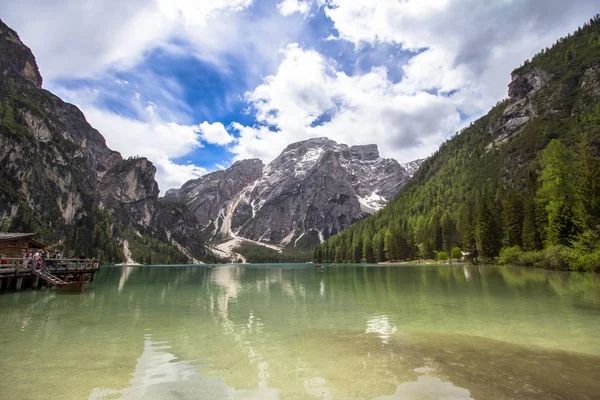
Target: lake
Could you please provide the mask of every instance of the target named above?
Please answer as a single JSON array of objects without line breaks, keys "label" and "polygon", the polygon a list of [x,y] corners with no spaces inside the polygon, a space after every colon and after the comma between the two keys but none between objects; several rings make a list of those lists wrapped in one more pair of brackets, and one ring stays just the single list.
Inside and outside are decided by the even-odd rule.
[{"label": "lake", "polygon": [[104,267],[82,295],[48,291],[0,294],[0,398],[7,399],[348,399],[600,399],[600,275],[567,273],[521,268],[451,265],[437,266],[334,266],[319,270],[310,265],[232,265],[213,268],[194,266]]}]

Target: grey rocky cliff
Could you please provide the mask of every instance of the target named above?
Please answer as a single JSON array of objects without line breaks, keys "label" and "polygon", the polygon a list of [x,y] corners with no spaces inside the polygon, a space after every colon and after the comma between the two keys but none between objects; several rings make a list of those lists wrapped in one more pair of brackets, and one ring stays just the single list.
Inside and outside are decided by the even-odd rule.
[{"label": "grey rocky cliff", "polygon": [[[33,54],[19,39],[17,34],[0,21],[0,230],[33,231],[40,233],[40,239],[52,243],[63,243],[74,250],[97,254],[103,245],[102,240],[118,241],[120,232],[130,228],[170,241],[159,221],[165,220],[158,199],[158,187],[154,177],[156,169],[147,159],[123,160],[120,154],[108,148],[104,137],[86,121],[85,116],[76,106],[66,103],[48,91],[41,89],[41,79]],[[179,223],[172,222],[173,235],[179,229],[186,232],[200,229],[195,218],[179,217]],[[94,232],[105,218],[110,218],[108,237],[100,240]],[[202,241],[193,244],[199,254],[204,252]]]},{"label": "grey rocky cliff", "polygon": [[[169,192],[165,198],[183,200],[205,226],[205,236],[227,236],[234,235],[256,241],[283,246],[309,247],[380,209],[397,194],[402,186],[411,176],[394,159],[381,159],[376,145],[354,146],[350,147],[325,138],[318,138],[291,144],[263,170],[259,160],[249,160],[230,168],[187,183],[180,190]],[[232,187],[227,177],[241,174],[238,169],[243,171],[245,185]],[[218,196],[215,188],[228,187],[227,196]]]},{"label": "grey rocky cliff", "polygon": [[220,212],[223,205],[231,200],[250,184],[258,179],[262,174],[264,166],[261,160],[254,159],[237,162],[227,169],[210,173],[197,179],[186,182],[180,189],[172,189],[168,191],[165,196],[165,200],[178,200],[186,203],[198,220],[205,228],[211,225]]},{"label": "grey rocky cliff", "polygon": [[490,127],[491,133],[497,137],[495,142],[499,143],[506,140],[531,120],[537,116],[537,112],[531,99],[538,91],[548,84],[552,77],[548,72],[535,68],[523,73],[513,72],[509,86],[509,103],[504,112]]},{"label": "grey rocky cliff", "polygon": [[[563,117],[567,118],[571,115],[586,109],[589,104],[594,104],[600,100],[600,67],[591,64],[584,72],[581,77],[569,79],[560,79],[551,73],[539,67],[523,66],[512,73],[508,91],[509,97],[506,101],[506,106],[500,116],[491,123],[489,131],[494,137],[494,141],[487,146],[488,152],[495,146],[505,143],[514,135],[519,134],[530,121],[536,118],[554,118]],[[574,104],[573,109],[567,114],[564,105],[565,98],[578,97],[578,102]]]},{"label": "grey rocky cliff", "polygon": [[154,180],[156,169],[146,158],[135,158],[122,161],[105,173],[99,183],[99,204],[100,209],[118,210],[122,212],[118,220],[126,223],[127,226],[135,227],[150,228],[155,224],[155,215],[157,210],[159,189],[157,182]]},{"label": "grey rocky cliff", "polygon": [[35,58],[29,48],[22,43],[16,32],[7,26],[0,20],[0,56],[0,86],[0,90],[7,90],[10,86],[30,89],[41,88],[42,84],[42,78],[39,72]]}]

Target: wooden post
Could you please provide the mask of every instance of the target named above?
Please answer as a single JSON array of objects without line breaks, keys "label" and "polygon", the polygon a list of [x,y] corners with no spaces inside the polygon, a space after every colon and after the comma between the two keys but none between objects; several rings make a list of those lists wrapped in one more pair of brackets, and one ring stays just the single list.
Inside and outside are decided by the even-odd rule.
[{"label": "wooden post", "polygon": [[35,275],[33,281],[32,285],[32,289],[37,289],[39,282],[39,276],[37,275]]},{"label": "wooden post", "polygon": [[21,290],[23,279],[23,277],[18,277],[16,281],[16,290],[19,291]]}]

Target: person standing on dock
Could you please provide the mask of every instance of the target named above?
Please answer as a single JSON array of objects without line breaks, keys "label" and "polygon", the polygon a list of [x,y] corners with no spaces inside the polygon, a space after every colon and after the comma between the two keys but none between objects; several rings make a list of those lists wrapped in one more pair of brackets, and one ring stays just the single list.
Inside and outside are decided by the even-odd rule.
[{"label": "person standing on dock", "polygon": [[29,250],[27,249],[24,254],[23,257],[23,266],[26,268],[28,268],[31,261],[31,254]]},{"label": "person standing on dock", "polygon": [[39,251],[36,251],[33,256],[34,265],[33,266],[34,269],[39,270],[41,265],[41,255]]}]

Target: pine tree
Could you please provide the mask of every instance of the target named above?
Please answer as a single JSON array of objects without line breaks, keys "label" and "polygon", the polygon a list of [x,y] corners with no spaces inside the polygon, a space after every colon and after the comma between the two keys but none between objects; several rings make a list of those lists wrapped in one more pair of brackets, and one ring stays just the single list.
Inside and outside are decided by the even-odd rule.
[{"label": "pine tree", "polygon": [[343,251],[341,246],[337,246],[335,252],[335,261],[336,263],[340,263],[344,261],[343,256]]},{"label": "pine tree", "polygon": [[547,246],[562,244],[569,245],[577,232],[577,224],[575,220],[575,209],[577,209],[575,192],[574,159],[573,153],[563,144],[559,140],[553,139],[542,153],[541,165],[542,169],[538,179],[540,183],[537,193],[536,200],[544,210],[546,225],[544,231],[544,241]]},{"label": "pine tree", "polygon": [[533,194],[528,191],[524,198],[523,213],[522,242],[523,249],[527,251],[540,250],[542,246],[536,215],[536,203]]},{"label": "pine tree", "polygon": [[442,236],[442,248],[446,253],[451,254],[452,247],[456,244],[456,240],[457,230],[456,225],[454,221],[447,211],[443,216],[441,220]]},{"label": "pine tree", "polygon": [[384,247],[385,249],[384,236],[383,234],[380,230],[374,237],[373,241],[374,255],[377,261],[380,262],[384,262],[385,260],[385,254]]},{"label": "pine tree", "polygon": [[501,246],[502,233],[498,221],[495,201],[487,190],[484,194],[478,197],[476,221],[476,238],[478,248],[482,257],[491,259],[498,256]]},{"label": "pine tree", "polygon": [[397,252],[395,247],[396,244],[393,239],[393,235],[391,231],[390,230],[386,230],[384,236],[384,247],[385,257],[388,261],[392,261],[397,259],[395,257]]},{"label": "pine tree", "polygon": [[362,257],[367,261],[365,262],[371,263],[375,262],[375,258],[373,248],[373,242],[371,238],[372,237],[367,237],[363,239],[363,246]]},{"label": "pine tree", "polygon": [[518,193],[510,192],[503,202],[502,213],[502,225],[504,232],[503,244],[508,247],[517,246],[522,247],[523,225],[523,205],[522,196]]},{"label": "pine tree", "polygon": [[467,200],[460,206],[459,211],[459,217],[457,225],[458,233],[460,237],[460,241],[463,247],[464,248],[471,249],[475,245],[474,222],[473,207],[472,202]]},{"label": "pine tree", "polygon": [[587,132],[582,133],[577,153],[577,182],[576,186],[577,204],[577,219],[581,224],[583,229],[596,230],[600,229],[600,160]]}]

